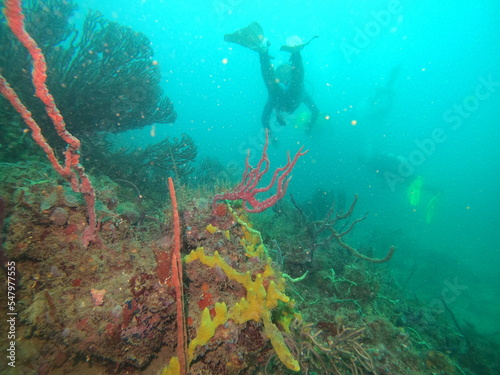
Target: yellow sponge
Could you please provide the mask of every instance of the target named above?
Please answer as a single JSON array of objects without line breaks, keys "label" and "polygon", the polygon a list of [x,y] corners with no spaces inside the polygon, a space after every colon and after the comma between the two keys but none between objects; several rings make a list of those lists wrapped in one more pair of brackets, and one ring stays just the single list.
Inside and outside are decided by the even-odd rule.
[{"label": "yellow sponge", "polygon": [[208,224],[206,228],[207,231],[212,234],[216,232],[219,229],[211,224]]},{"label": "yellow sponge", "polygon": [[163,369],[161,373],[161,375],[180,375],[180,364],[178,358],[179,357],[172,357],[169,362],[169,364],[165,367]]},{"label": "yellow sponge", "polygon": [[[216,304],[217,314],[214,320],[210,320],[210,313],[206,307],[202,314],[202,319],[196,337],[189,345],[189,357],[191,361],[197,346],[204,345],[214,336],[216,328],[230,319],[240,324],[252,320],[264,323],[264,332],[269,339],[280,360],[290,369],[298,372],[300,368],[298,361],[293,357],[285,343],[280,331],[271,319],[271,311],[278,306],[278,300],[289,304],[290,298],[284,294],[284,283],[282,278],[277,279],[278,284],[273,280],[269,280],[267,290],[264,285],[264,281],[275,274],[269,260],[262,273],[257,274],[254,282],[250,273],[241,273],[232,268],[216,251],[213,256],[206,255],[203,247],[199,247],[185,258],[187,264],[196,260],[212,268],[218,266],[226,275],[230,279],[242,284],[247,292],[246,296],[233,306],[228,313],[225,304],[220,304]],[[221,312],[217,311],[218,305]]]},{"label": "yellow sponge", "polygon": [[215,334],[216,329],[221,325],[226,323],[228,318],[227,313],[227,306],[223,303],[215,303],[215,310],[216,314],[213,320],[211,319],[209,310],[206,306],[202,313],[200,326],[197,331],[197,335],[189,344],[188,350],[189,358],[189,363],[193,360],[196,347],[199,346],[206,345],[208,342]]}]

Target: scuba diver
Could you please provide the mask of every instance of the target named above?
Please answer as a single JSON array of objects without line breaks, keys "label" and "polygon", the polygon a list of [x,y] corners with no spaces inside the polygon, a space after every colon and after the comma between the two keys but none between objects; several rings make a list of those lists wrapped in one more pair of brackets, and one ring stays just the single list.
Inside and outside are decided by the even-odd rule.
[{"label": "scuba diver", "polygon": [[304,68],[300,51],[314,39],[318,37],[315,36],[305,43],[298,37],[292,37],[287,40],[287,45],[284,45],[279,49],[290,53],[290,64],[282,64],[275,69],[271,61],[272,57],[268,53],[270,42],[264,37],[262,28],[257,22],[253,22],[248,26],[233,33],[224,35],[224,40],[228,42],[235,43],[255,51],[259,54],[262,76],[266,87],[268,91],[268,98],[261,117],[262,126],[270,132],[270,120],[272,112],[275,111],[277,122],[282,126],[286,125],[284,113],[292,113],[303,103],[307,106],[311,114],[311,117],[307,125],[309,131],[315,123],[320,112],[312,99],[306,92],[304,88]]}]

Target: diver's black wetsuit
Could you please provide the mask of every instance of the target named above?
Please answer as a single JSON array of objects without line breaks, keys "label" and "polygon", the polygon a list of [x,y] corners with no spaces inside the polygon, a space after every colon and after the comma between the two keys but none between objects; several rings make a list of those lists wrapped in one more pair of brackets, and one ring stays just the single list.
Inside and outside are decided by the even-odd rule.
[{"label": "diver's black wetsuit", "polygon": [[276,111],[277,120],[281,126],[287,125],[283,117],[283,112],[293,113],[302,102],[308,107],[311,113],[311,119],[308,127],[313,126],[317,119],[319,114],[319,110],[310,96],[304,91],[304,69],[301,55],[299,51],[292,53],[290,59],[292,68],[290,81],[286,86],[276,80],[274,67],[272,66],[271,59],[267,51],[259,53],[260,58],[261,70],[264,82],[268,91],[268,98],[262,114],[261,120],[264,128],[270,129],[270,118],[273,110]]}]

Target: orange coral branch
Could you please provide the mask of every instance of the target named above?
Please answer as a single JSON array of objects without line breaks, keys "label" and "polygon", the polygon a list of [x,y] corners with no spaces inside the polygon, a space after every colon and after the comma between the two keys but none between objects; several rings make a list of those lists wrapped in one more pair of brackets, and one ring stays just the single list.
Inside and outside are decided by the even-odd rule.
[{"label": "orange coral branch", "polygon": [[[242,177],[242,181],[235,187],[233,191],[222,194],[218,194],[214,196],[212,205],[215,213],[216,204],[220,200],[236,200],[241,199],[243,202],[242,206],[247,212],[254,213],[259,213],[274,205],[278,201],[284,197],[289,183],[291,179],[289,175],[300,157],[306,154],[309,150],[302,152],[303,146],[298,150],[293,159],[287,154],[288,161],[283,167],[277,168],[274,172],[270,182],[266,187],[257,188],[257,185],[268,171],[270,163],[267,153],[269,132],[266,129],[266,138],[261,158],[256,167],[253,167],[249,164],[250,154],[249,152],[246,159],[246,166]],[[274,186],[277,180],[276,192],[271,196],[261,201],[256,198],[256,194],[267,192]]]},{"label": "orange coral branch", "polygon": [[187,333],[183,311],[184,305],[183,285],[182,282],[182,263],[180,253],[180,237],[181,233],[180,228],[180,223],[174,185],[172,178],[169,176],[168,181],[169,190],[172,203],[174,230],[174,247],[172,257],[172,282],[175,288],[177,312],[177,354],[180,365],[180,374],[183,375],[187,373]]},{"label": "orange coral branch", "polygon": [[23,104],[5,79],[0,74],[0,92],[10,101],[13,106],[21,115],[32,132],[33,139],[45,152],[55,170],[70,183],[74,192],[81,192],[86,202],[89,224],[83,234],[82,242],[86,248],[90,242],[96,241],[96,232],[95,193],[90,180],[80,162],[80,141],[67,131],[64,120],[57,107],[46,85],[47,67],[44,55],[34,39],[26,32],[24,25],[24,16],[22,12],[20,0],[6,0],[4,12],[8,25],[13,33],[28,51],[32,58],[33,62],[32,80],[35,88],[35,95],[44,103],[47,114],[53,123],[58,135],[68,144],[65,154],[65,161],[64,166],[59,162],[52,149],[43,136],[40,128],[29,111]]}]

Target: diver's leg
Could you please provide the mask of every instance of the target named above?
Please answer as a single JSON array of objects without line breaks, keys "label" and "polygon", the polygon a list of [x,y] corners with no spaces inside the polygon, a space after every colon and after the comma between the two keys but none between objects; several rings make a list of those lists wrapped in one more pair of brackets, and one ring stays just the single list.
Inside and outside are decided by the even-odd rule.
[{"label": "diver's leg", "polygon": [[298,99],[302,95],[304,87],[304,68],[302,58],[299,51],[291,54],[290,61],[292,66],[291,77],[288,89],[291,98],[295,98]]},{"label": "diver's leg", "polygon": [[268,91],[270,97],[276,99],[281,97],[283,91],[279,84],[276,80],[274,67],[271,62],[271,58],[267,52],[262,52],[264,53],[259,53],[260,64],[261,68],[261,72],[264,83]]},{"label": "diver's leg", "polygon": [[259,56],[260,62],[261,72],[266,88],[270,89],[270,88],[275,82],[275,75],[274,68],[271,62],[271,58],[267,52],[263,53],[260,53]]}]

